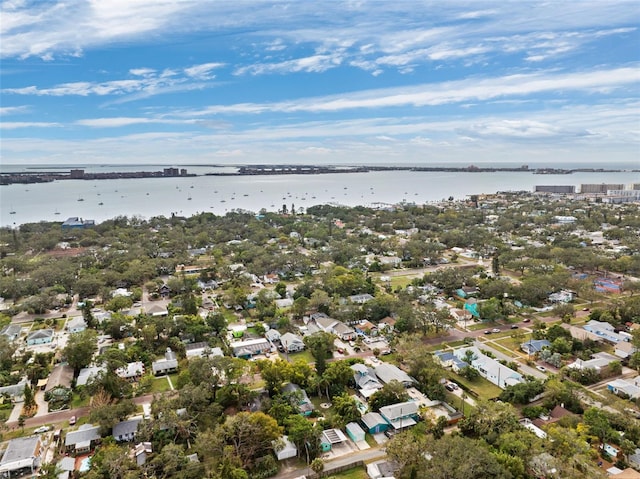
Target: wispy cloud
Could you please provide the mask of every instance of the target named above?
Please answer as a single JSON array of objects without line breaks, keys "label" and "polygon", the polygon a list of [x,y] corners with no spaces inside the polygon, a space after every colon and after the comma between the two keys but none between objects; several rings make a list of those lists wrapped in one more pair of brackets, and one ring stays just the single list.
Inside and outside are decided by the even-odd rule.
[{"label": "wispy cloud", "polygon": [[417,107],[451,104],[479,100],[488,100],[507,97],[520,97],[534,94],[547,93],[560,95],[567,91],[580,91],[588,93],[626,87],[637,83],[640,78],[639,70],[636,66],[605,70],[565,73],[541,73],[512,75],[494,78],[475,78],[463,80],[406,87],[359,91],[351,94],[335,95],[274,103],[244,103],[229,105],[214,105],[198,111],[186,113],[190,115],[231,114],[253,114],[269,112],[334,112],[357,109],[385,108],[406,106]]},{"label": "wispy cloud", "polygon": [[202,88],[205,83],[192,83],[196,80],[200,82],[214,78],[211,71],[223,65],[219,63],[205,63],[178,70],[168,69],[161,71],[149,68],[137,68],[128,70],[132,78],[100,82],[75,82],[59,84],[44,89],[34,85],[18,88],[4,88],[1,93],[8,94],[44,96],[97,96],[120,95],[139,93],[139,98],[146,97],[163,93]]},{"label": "wispy cloud", "polygon": [[30,107],[25,105],[21,106],[5,107],[0,107],[0,116],[6,116],[10,115],[27,113],[30,109]]},{"label": "wispy cloud", "polygon": [[42,128],[57,127],[61,127],[62,125],[58,123],[48,122],[4,122],[0,122],[0,129],[12,130],[16,129],[25,128]]}]

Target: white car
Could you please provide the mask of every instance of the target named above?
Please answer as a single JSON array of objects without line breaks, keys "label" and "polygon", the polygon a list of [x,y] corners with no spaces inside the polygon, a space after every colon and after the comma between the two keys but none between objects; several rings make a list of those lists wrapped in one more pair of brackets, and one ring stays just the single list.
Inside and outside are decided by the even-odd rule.
[{"label": "white car", "polygon": [[542,372],[547,372],[547,369],[543,366],[538,366],[540,365],[536,366],[537,369]]},{"label": "white car", "polygon": [[37,434],[43,433],[49,431],[49,426],[42,426],[37,428],[33,431],[36,435]]}]

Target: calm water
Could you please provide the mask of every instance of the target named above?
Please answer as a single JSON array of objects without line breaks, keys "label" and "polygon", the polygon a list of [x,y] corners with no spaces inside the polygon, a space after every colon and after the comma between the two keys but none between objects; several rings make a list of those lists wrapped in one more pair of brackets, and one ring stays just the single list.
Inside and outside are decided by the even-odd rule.
[{"label": "calm water", "polygon": [[[285,204],[289,210],[294,203],[296,209],[327,203],[370,206],[376,203],[414,202],[420,204],[450,197],[461,199],[471,194],[491,193],[507,190],[533,190],[535,185],[574,185],[578,188],[581,183],[640,183],[640,174],[627,172],[611,173],[576,173],[568,175],[536,175],[524,172],[468,173],[394,171],[386,172],[310,175],[254,176],[171,178],[156,178],[88,181],[82,180],[67,180],[41,184],[0,186],[0,226],[11,226],[40,221],[62,221],[71,216],[102,221],[119,215],[149,217],[164,215],[169,217],[172,212],[186,216],[206,211],[221,215],[234,209],[243,209],[257,212],[262,208],[275,212]],[[129,167],[133,171],[149,170],[156,171],[162,167]],[[200,173],[205,171],[204,167],[188,167],[189,172]],[[86,171],[110,171],[96,167]],[[124,167],[114,167],[112,171],[125,171]]]}]

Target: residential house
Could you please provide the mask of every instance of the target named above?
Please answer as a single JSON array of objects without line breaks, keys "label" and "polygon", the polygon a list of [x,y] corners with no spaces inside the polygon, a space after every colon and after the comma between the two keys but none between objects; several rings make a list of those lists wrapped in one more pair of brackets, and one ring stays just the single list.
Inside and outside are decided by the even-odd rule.
[{"label": "residential house", "polygon": [[142,375],[144,375],[145,371],[144,363],[140,361],[131,362],[124,366],[115,370],[116,374],[121,378],[131,381],[135,381],[139,380]]},{"label": "residential house", "polygon": [[562,290],[559,292],[553,293],[548,296],[548,300],[552,303],[569,303],[574,300],[575,292],[567,290]]},{"label": "residential house", "polygon": [[143,421],[142,417],[137,417],[123,421],[122,421],[113,426],[112,435],[116,442],[129,442],[134,440],[137,433],[138,426]]},{"label": "residential house", "polygon": [[83,424],[76,431],[68,432],[65,438],[65,449],[69,452],[77,454],[84,453],[91,451],[95,445],[101,440],[100,430],[100,426],[95,426],[91,424]]},{"label": "residential house", "polygon": [[630,339],[626,336],[615,332],[615,327],[608,323],[595,320],[591,320],[582,327],[587,331],[592,333],[602,338],[606,341],[613,344],[629,340]]},{"label": "residential house", "polygon": [[562,323],[561,326],[562,327],[570,332],[572,338],[581,341],[590,340],[596,342],[602,342],[603,338],[595,334],[585,330],[582,328],[564,323]]},{"label": "residential house", "polygon": [[374,393],[383,387],[383,385],[377,377],[373,369],[370,368],[364,364],[360,363],[356,363],[351,366],[351,368],[354,372],[354,380],[359,393],[362,397],[368,400]]},{"label": "residential house", "polygon": [[354,340],[356,336],[354,329],[346,325],[340,321],[336,320],[325,315],[316,314],[311,317],[310,324],[314,324],[321,330],[328,333],[334,334],[344,341]]},{"label": "residential house", "polygon": [[336,445],[347,441],[348,439],[340,429],[329,429],[323,431],[321,435],[321,448],[323,452],[328,452]]},{"label": "residential house", "polygon": [[640,469],[640,448],[636,448],[635,452],[628,457],[629,463],[632,467],[639,469]]},{"label": "residential house", "polygon": [[520,348],[521,350],[530,355],[534,355],[538,353],[545,348],[550,348],[551,344],[548,340],[544,339],[545,340],[534,340],[532,339],[524,343],[521,343]]},{"label": "residential house", "polygon": [[274,448],[276,456],[279,461],[291,458],[296,457],[297,453],[297,448],[294,443],[290,441],[286,435],[282,437],[281,441],[276,441],[276,447]]},{"label": "residential house", "polygon": [[254,339],[229,343],[234,356],[239,358],[248,359],[256,355],[270,352],[272,348],[271,344],[266,338],[260,338]]},{"label": "residential house", "polygon": [[374,299],[374,298],[371,294],[365,293],[367,294],[360,294],[349,296],[349,300],[353,303],[360,304],[364,304]]},{"label": "residential house", "polygon": [[374,324],[367,320],[361,320],[355,327],[357,333],[362,334],[369,336],[376,336],[378,333],[378,327]]},{"label": "residential house", "polygon": [[42,329],[33,332],[28,335],[26,339],[27,345],[31,346],[32,345],[45,344],[52,343],[54,336],[54,329]]},{"label": "residential house", "polygon": [[146,314],[155,317],[163,317],[168,316],[168,309],[165,307],[161,305],[157,304],[154,304],[146,308]]},{"label": "residential house", "polygon": [[147,459],[153,451],[152,444],[151,442],[142,442],[135,445],[130,454],[135,461],[138,466],[141,466],[145,464]]},{"label": "residential house", "polygon": [[386,460],[381,460],[367,464],[366,469],[369,479],[394,479],[396,473],[399,469],[398,465],[390,461]]},{"label": "residential house", "polygon": [[392,381],[395,380],[401,383],[406,387],[412,386],[416,381],[398,367],[392,364],[384,362],[382,362],[374,368],[375,374],[383,384],[387,384]]},{"label": "residential house", "polygon": [[73,368],[67,365],[58,364],[54,367],[49,376],[45,388],[45,393],[59,387],[62,387],[70,389],[71,387],[74,375],[74,371]]},{"label": "residential house", "polygon": [[356,443],[359,442],[365,441],[365,432],[360,426],[360,425],[354,422],[351,422],[347,424],[345,429],[349,438]]},{"label": "residential house", "polygon": [[220,347],[215,347],[211,348],[208,343],[204,342],[196,342],[198,343],[185,344],[185,350],[187,359],[195,357],[201,357],[222,356],[224,355]]},{"label": "residential house", "polygon": [[387,316],[378,322],[378,326],[379,330],[384,330],[388,332],[392,332],[394,329],[397,320],[389,316]]},{"label": "residential house", "polygon": [[68,320],[65,327],[69,333],[76,333],[81,332],[87,329],[87,325],[86,322],[82,316],[78,316]]},{"label": "residential house", "polygon": [[28,383],[28,379],[24,378],[16,384],[5,386],[0,387],[0,396],[6,395],[15,402],[21,402],[23,399],[23,395],[25,387]]},{"label": "residential house", "polygon": [[418,415],[418,405],[412,401],[408,401],[406,402],[398,403],[380,408],[380,414],[390,425],[395,431],[400,431],[406,428],[413,426],[417,423]]},{"label": "residential house", "polygon": [[280,340],[284,351],[290,353],[302,351],[305,349],[305,345],[301,337],[293,333],[287,332],[281,336]]},{"label": "residential house", "polygon": [[508,386],[517,384],[524,381],[523,375],[505,366],[496,360],[485,355],[477,348],[475,347],[462,348],[456,349],[454,353],[459,359],[465,360],[467,357],[467,351],[471,351],[471,367],[478,371],[482,377],[488,380],[502,389]]},{"label": "residential house", "polygon": [[389,428],[389,424],[379,413],[375,412],[368,412],[361,417],[361,422],[366,429],[370,434],[383,433]]},{"label": "residential house", "polygon": [[274,300],[274,302],[277,308],[282,309],[293,307],[294,301],[292,298],[281,298],[283,299],[278,299]]},{"label": "residential house", "polygon": [[170,296],[171,294],[171,289],[167,284],[163,284],[158,288],[158,292],[161,297],[166,298]]},{"label": "residential house", "polygon": [[22,329],[21,325],[14,324],[10,324],[0,329],[0,335],[6,336],[10,342],[18,339],[21,333]]},{"label": "residential house", "polygon": [[613,362],[619,361],[619,358],[610,354],[603,352],[592,354],[592,358],[586,361],[580,359],[576,359],[573,363],[569,364],[567,367],[578,370],[593,369],[600,373],[606,368]]},{"label": "residential house", "polygon": [[310,400],[305,390],[296,384],[292,383],[288,383],[282,388],[282,392],[290,395],[295,398],[296,405],[303,416],[309,416],[313,412],[314,408],[313,404]]},{"label": "residential house", "polygon": [[527,418],[524,418],[519,421],[521,425],[533,433],[539,438],[542,439],[546,439],[547,437],[547,433],[541,429],[541,428],[534,424],[531,420]]},{"label": "residential house", "polygon": [[42,446],[39,435],[13,439],[9,442],[0,461],[0,477],[6,478],[17,477],[29,474],[29,477],[35,477],[35,471],[40,466],[41,460],[41,455],[46,450]]},{"label": "residential house", "polygon": [[269,329],[269,330],[265,332],[265,336],[271,343],[278,342],[279,342],[281,337],[281,333],[276,329]]},{"label": "residential house", "polygon": [[57,467],[61,472],[58,474],[57,479],[68,479],[71,477],[71,473],[75,470],[75,458],[67,456],[65,456],[57,463]]},{"label": "residential house", "polygon": [[623,341],[625,342],[620,342],[615,345],[614,350],[614,354],[618,357],[622,359],[627,359],[637,351],[637,349],[631,342]]},{"label": "residential house", "polygon": [[81,369],[78,376],[76,380],[76,386],[83,386],[85,385],[94,378],[98,377],[102,373],[106,373],[106,368],[103,366],[92,366],[85,368]]},{"label": "residential house", "polygon": [[176,354],[169,348],[167,348],[164,358],[153,362],[152,365],[152,370],[154,375],[168,374],[177,371],[178,367],[178,362]]},{"label": "residential house", "polygon": [[435,358],[443,367],[452,369],[453,371],[458,372],[470,364],[459,358],[451,351],[437,351],[433,353]]},{"label": "residential house", "polygon": [[624,379],[616,379],[607,383],[607,389],[611,392],[619,396],[632,399],[637,399],[640,395],[640,387],[633,383]]},{"label": "residential house", "polygon": [[553,408],[548,415],[543,415],[537,418],[532,421],[535,425],[541,428],[544,426],[557,422],[564,417],[569,416],[575,415],[560,405]]}]

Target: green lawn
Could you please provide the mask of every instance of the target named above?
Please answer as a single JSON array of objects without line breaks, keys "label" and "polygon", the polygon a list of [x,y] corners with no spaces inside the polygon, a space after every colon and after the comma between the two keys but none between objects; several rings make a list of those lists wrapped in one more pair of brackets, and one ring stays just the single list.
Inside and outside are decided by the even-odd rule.
[{"label": "green lawn", "polygon": [[368,479],[369,476],[367,475],[366,470],[362,467],[358,467],[345,471],[341,473],[335,473],[330,475],[329,478],[340,479]]},{"label": "green lawn", "polygon": [[[166,377],[162,376],[164,377],[156,378],[153,380],[150,392],[153,393],[165,392],[171,390],[169,383]],[[172,378],[172,382],[176,379]],[[174,386],[175,389],[175,383]]]},{"label": "green lawn", "polygon": [[[288,355],[291,362],[295,362],[297,360],[302,359],[304,362],[309,363],[315,362],[315,361],[312,355],[308,350],[306,350],[299,352],[295,353],[291,353]],[[286,360],[286,354],[280,352],[279,354],[281,358]]]},{"label": "green lawn", "polygon": [[73,394],[70,407],[73,409],[81,407],[88,406],[91,398],[88,396],[82,397],[81,395],[77,394]]},{"label": "green lawn", "polygon": [[458,375],[451,371],[447,371],[448,377],[459,384],[463,385],[477,394],[480,399],[489,400],[497,397],[501,394],[502,390],[497,386],[482,378],[479,378],[472,382]]}]

